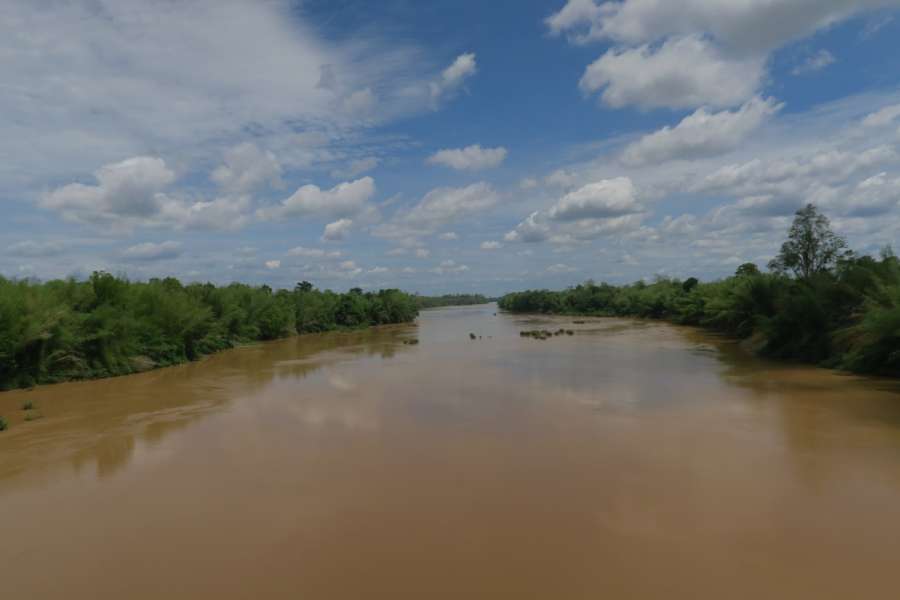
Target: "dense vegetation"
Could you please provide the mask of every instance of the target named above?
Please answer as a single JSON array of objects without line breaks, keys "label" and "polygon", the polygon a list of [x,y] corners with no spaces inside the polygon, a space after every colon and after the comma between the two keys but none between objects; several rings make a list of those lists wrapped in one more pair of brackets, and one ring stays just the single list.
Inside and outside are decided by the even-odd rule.
[{"label": "dense vegetation", "polygon": [[879,257],[857,256],[847,250],[845,241],[831,232],[826,218],[810,205],[799,211],[779,255],[770,264],[768,273],[761,272],[752,262],[740,266],[732,277],[703,284],[693,277],[683,281],[661,277],[649,284],[642,282],[618,287],[590,282],[559,292],[539,290],[508,294],[499,301],[500,308],[513,312],[639,317],[670,320],[678,323],[705,326],[739,338],[748,338],[761,353],[776,358],[799,360],[866,373],[900,376],[900,262],[888,247]]},{"label": "dense vegetation", "polygon": [[412,321],[418,313],[415,297],[396,290],[383,290],[376,293],[364,293],[358,288],[343,294],[317,290],[305,281],[290,291],[234,284],[219,288],[211,284],[184,285],[174,278],[136,282],[97,271],[87,281],[59,280],[41,283],[0,279],[0,390],[42,383],[117,375],[188,361],[242,343],[280,338],[294,334]]},{"label": "dense vegetation", "polygon": [[423,309],[450,306],[460,306],[486,304],[492,300],[480,294],[446,294],[448,295],[430,297],[426,296],[415,296],[419,307]]}]

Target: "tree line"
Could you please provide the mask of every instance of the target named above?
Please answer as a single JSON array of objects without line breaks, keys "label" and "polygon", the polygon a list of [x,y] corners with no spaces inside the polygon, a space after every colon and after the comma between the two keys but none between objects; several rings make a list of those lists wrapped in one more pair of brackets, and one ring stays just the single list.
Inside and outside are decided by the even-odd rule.
[{"label": "tree line", "polygon": [[779,254],[769,264],[768,272],[761,272],[753,262],[741,265],[732,276],[705,284],[692,277],[684,280],[659,277],[652,283],[641,282],[620,286],[588,282],[563,291],[533,290],[509,294],[499,299],[500,308],[509,312],[636,317],[669,320],[678,323],[708,327],[737,338],[748,339],[761,354],[775,358],[804,361],[863,373],[900,376],[900,261],[888,246],[878,257],[859,256],[848,249],[845,240],[831,231],[828,219],[811,204],[798,211]]},{"label": "tree line", "polygon": [[487,304],[492,300],[481,294],[447,294],[440,296],[416,296],[419,308],[423,309],[453,306],[461,306]]},{"label": "tree line", "polygon": [[176,278],[152,279],[147,282],[135,282],[103,272],[95,272],[86,282],[73,279],[38,282],[0,278],[0,389],[27,387],[35,384],[118,375],[189,361],[240,344],[307,333],[414,321],[419,311],[416,297],[392,288],[367,294],[357,287],[344,294],[317,290],[308,282],[299,283],[293,290],[273,290],[267,286],[257,287],[235,283],[221,288],[209,283],[184,285]]}]

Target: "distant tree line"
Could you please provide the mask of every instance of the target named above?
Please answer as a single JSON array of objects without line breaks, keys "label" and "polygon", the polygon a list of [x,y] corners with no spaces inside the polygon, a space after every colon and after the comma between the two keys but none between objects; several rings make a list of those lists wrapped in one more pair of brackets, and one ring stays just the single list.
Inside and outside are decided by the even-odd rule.
[{"label": "distant tree line", "polygon": [[440,296],[415,296],[419,307],[423,309],[450,306],[461,306],[485,304],[492,300],[482,294],[447,294]]},{"label": "distant tree line", "polygon": [[609,316],[630,316],[668,320],[678,323],[708,327],[739,338],[746,338],[763,354],[775,358],[805,361],[865,373],[900,376],[900,261],[888,247],[877,257],[857,256],[847,249],[846,242],[831,231],[828,220],[809,204],[796,217],[778,256],[769,265],[769,272],[763,273],[752,262],[740,266],[732,277],[704,284],[693,277],[683,281],[658,277],[655,282],[616,286],[589,282],[561,291],[535,290],[509,294],[499,300],[500,309],[512,312]]},{"label": "distant tree line", "polygon": [[416,298],[393,288],[367,294],[357,287],[344,294],[318,290],[304,281],[291,290],[274,291],[267,286],[195,284],[185,285],[173,278],[135,282],[103,272],[95,272],[86,282],[73,279],[38,282],[0,278],[0,389],[30,386],[34,384],[126,374],[150,368],[186,362],[243,343],[280,338],[295,334],[413,321],[419,312]]}]

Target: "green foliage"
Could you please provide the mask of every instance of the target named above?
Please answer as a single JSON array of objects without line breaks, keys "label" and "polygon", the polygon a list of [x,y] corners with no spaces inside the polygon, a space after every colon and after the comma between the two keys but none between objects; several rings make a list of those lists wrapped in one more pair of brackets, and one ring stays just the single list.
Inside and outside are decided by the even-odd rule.
[{"label": "green foliage", "polygon": [[0,417],[0,431],[4,431],[8,429],[8,422],[2,417]]},{"label": "green foliage", "polygon": [[359,288],[347,294],[316,290],[305,281],[291,291],[235,284],[219,287],[209,284],[184,284],[173,278],[136,282],[97,271],[86,281],[69,280],[40,283],[0,279],[0,389],[27,387],[34,384],[124,374],[151,367],[181,363],[246,342],[275,339],[298,333],[327,331],[343,327],[357,327],[413,321],[418,313],[417,298],[394,289],[365,294]]},{"label": "green foliage", "polygon": [[34,409],[34,405],[32,401],[29,400],[24,402],[22,406],[22,410],[27,411]]},{"label": "green foliage", "polygon": [[844,259],[832,269],[811,274],[808,278],[794,279],[781,274],[763,274],[747,268],[726,279],[707,283],[661,279],[649,284],[641,282],[618,287],[590,282],[558,292],[539,290],[511,293],[500,299],[499,308],[512,312],[545,313],[604,316],[622,316],[671,320],[677,323],[704,326],[738,338],[751,338],[762,353],[775,358],[807,361],[868,373],[900,376],[900,261],[889,251],[879,259],[866,256]]},{"label": "green foliage", "polygon": [[848,257],[845,240],[831,231],[829,220],[817,210],[813,204],[807,204],[804,208],[797,211],[787,239],[782,246],[778,256],[769,263],[770,270],[781,273],[792,272],[796,277],[806,279],[816,274],[829,271],[841,260]]},{"label": "green foliage", "polygon": [[762,353],[776,358],[809,361],[866,373],[900,376],[900,262],[888,246],[878,259],[868,256],[856,257],[846,247],[845,241],[831,231],[828,220],[812,204],[798,211],[778,257],[769,264],[774,273],[762,274],[753,262],[740,265],[732,277],[704,284],[691,277],[683,283],[659,277],[653,284],[639,283],[618,287],[590,282],[559,292],[539,290],[508,294],[499,300],[499,307],[510,312],[554,313],[668,319],[679,323],[705,326],[739,338],[751,338]]},{"label": "green foliage", "polygon": [[480,294],[447,294],[447,295],[431,297],[425,296],[416,296],[416,300],[420,309],[435,308],[449,306],[458,306],[477,305],[489,303],[491,300],[485,296]]}]

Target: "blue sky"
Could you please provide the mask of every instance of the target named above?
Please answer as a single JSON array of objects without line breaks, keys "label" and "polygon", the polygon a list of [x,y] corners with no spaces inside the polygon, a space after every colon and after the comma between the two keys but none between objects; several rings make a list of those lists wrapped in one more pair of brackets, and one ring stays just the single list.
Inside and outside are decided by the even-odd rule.
[{"label": "blue sky", "polygon": [[776,251],[795,209],[815,201],[857,251],[874,252],[897,241],[900,226],[900,0],[625,0],[612,3],[595,0],[494,2],[386,0],[281,1],[49,0],[6,3],[0,10],[0,113],[0,273],[8,277],[62,278],[102,269],[139,279],[172,274],[186,280],[241,281],[287,287],[302,279],[329,289],[396,287],[424,293],[480,291],[492,294],[531,287],[563,287],[586,279],[625,282],[657,276],[719,278],[747,260],[764,265]]}]

